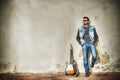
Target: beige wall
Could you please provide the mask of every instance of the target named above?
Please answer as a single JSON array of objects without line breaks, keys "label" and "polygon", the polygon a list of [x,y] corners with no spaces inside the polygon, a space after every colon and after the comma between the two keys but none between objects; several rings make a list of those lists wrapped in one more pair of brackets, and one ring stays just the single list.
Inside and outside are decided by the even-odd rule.
[{"label": "beige wall", "polygon": [[120,58],[119,59],[120,55],[119,56],[120,48],[119,38],[120,36],[119,31],[120,11],[119,2],[116,0],[1,0],[0,3],[0,10],[1,8],[0,17],[0,68],[0,72],[40,72],[38,73],[45,72],[43,73],[50,72],[64,72],[65,64],[66,61],[69,61],[69,43],[72,43],[74,50],[74,55],[75,59],[78,63],[80,72],[84,72],[82,57],[81,47],[77,42],[75,38],[76,38],[76,34],[77,32],[78,26],[82,25],[82,18],[83,16],[87,16],[90,18],[91,22],[96,28],[97,32],[99,36],[99,41],[97,45],[98,57],[95,67],[92,70],[92,72],[109,72],[113,71],[116,72],[120,71],[120,62],[119,64]]}]

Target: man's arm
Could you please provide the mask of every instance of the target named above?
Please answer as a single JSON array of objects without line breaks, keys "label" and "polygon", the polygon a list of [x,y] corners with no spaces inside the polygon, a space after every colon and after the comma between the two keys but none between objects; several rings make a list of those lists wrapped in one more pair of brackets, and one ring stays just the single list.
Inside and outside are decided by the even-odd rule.
[{"label": "man's arm", "polygon": [[81,46],[80,36],[78,35],[80,35],[79,30],[78,28],[76,39],[77,41]]},{"label": "man's arm", "polygon": [[98,39],[98,35],[96,31],[96,29],[94,29],[94,40],[95,38],[94,44]]}]

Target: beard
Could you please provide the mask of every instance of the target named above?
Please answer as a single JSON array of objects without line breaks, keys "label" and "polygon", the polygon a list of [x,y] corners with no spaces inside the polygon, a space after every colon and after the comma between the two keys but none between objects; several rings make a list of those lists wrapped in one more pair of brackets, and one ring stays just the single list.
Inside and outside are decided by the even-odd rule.
[{"label": "beard", "polygon": [[84,23],[84,25],[89,25],[89,23]]}]

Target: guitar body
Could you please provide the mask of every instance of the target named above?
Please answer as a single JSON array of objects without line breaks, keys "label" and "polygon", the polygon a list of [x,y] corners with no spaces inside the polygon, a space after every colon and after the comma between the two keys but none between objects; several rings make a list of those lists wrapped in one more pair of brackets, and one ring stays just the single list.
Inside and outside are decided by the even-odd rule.
[{"label": "guitar body", "polygon": [[74,75],[75,74],[74,65],[73,64],[69,64],[67,61],[66,65],[65,74],[68,75]]}]

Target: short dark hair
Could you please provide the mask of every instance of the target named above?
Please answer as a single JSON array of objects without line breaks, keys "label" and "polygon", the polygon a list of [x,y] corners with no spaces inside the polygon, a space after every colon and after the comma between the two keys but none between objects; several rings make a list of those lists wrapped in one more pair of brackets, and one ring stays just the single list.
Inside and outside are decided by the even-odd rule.
[{"label": "short dark hair", "polygon": [[89,18],[85,16],[85,17],[82,18],[85,19],[86,18],[89,22]]}]

